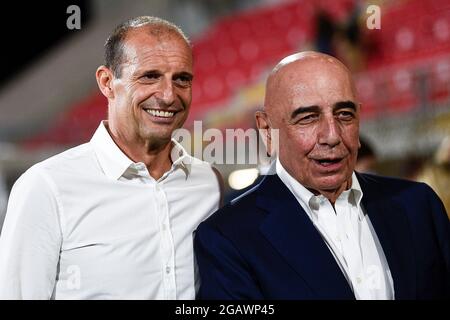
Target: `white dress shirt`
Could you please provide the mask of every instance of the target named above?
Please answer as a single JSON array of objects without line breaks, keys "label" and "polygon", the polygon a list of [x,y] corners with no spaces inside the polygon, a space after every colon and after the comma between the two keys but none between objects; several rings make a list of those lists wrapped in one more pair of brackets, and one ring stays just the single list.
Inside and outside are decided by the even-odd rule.
[{"label": "white dress shirt", "polygon": [[276,171],[279,177],[293,194],[323,238],[345,276],[357,299],[369,300],[376,299],[390,300],[394,298],[393,280],[382,248],[368,216],[364,212],[361,202],[363,194],[355,173],[352,174],[352,181],[351,188],[343,192],[337,199],[333,208],[329,200],[322,195],[315,195],[296,180],[283,168],[278,158],[276,164]]},{"label": "white dress shirt", "polygon": [[218,180],[209,164],[192,157],[177,143],[173,141],[172,157],[173,165],[159,180],[152,179],[144,163],[135,163],[126,156],[113,141],[102,122],[90,142],[71,149],[35,165],[22,175],[15,184],[10,195],[4,227],[0,237],[0,299],[193,299],[195,295],[193,232],[201,221],[218,209],[220,194]]}]

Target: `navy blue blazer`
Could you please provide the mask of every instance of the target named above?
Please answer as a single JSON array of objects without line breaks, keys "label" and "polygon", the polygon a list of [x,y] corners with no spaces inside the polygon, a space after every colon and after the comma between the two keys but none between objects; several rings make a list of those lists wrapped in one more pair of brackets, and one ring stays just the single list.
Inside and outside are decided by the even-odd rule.
[{"label": "navy blue blazer", "polygon": [[[194,245],[201,283],[197,298],[202,299],[355,299],[353,292],[327,246],[294,196],[276,174],[267,177],[257,186],[218,211],[200,225],[196,231]],[[449,299],[450,285],[450,226],[443,204],[434,192],[426,184],[397,179],[364,174],[357,174],[364,195],[362,202],[379,239],[392,274],[396,299]]]}]

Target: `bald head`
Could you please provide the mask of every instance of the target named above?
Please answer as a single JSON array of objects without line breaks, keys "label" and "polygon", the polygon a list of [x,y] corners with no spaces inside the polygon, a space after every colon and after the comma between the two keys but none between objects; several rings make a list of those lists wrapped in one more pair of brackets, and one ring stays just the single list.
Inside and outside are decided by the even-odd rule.
[{"label": "bald head", "polygon": [[[264,139],[268,148],[268,152],[272,154],[274,149],[284,169],[299,182],[315,194],[322,194],[333,204],[341,193],[349,188],[352,182],[352,174],[355,166],[359,142],[359,104],[356,100],[354,84],[349,71],[341,62],[330,56],[315,52],[302,52],[284,58],[272,71],[266,84],[265,112],[257,112],[256,119],[258,128],[263,129]],[[278,131],[279,143],[273,142],[270,128]]]},{"label": "bald head", "polygon": [[266,111],[270,113],[275,108],[280,105],[280,101],[285,100],[293,94],[302,92],[310,94],[314,92],[319,95],[323,93],[332,91],[336,86],[332,84],[335,80],[348,87],[346,91],[350,91],[355,97],[355,87],[350,72],[344,64],[335,58],[329,55],[312,51],[306,51],[297,53],[286,57],[279,62],[271,72],[266,83],[266,91],[264,104]]}]

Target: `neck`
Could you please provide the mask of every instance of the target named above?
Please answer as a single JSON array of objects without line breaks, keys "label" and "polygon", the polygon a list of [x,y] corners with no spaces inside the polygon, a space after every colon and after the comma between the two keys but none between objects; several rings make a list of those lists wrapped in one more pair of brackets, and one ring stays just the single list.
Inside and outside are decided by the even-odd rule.
[{"label": "neck", "polygon": [[172,144],[171,140],[160,142],[148,141],[150,140],[136,139],[129,138],[115,130],[111,130],[106,121],[105,125],[109,133],[116,144],[133,162],[141,162],[145,164],[150,175],[156,180],[162,177],[163,174],[169,170],[172,164],[170,153],[172,148]]},{"label": "neck", "polygon": [[342,192],[346,190],[345,185],[342,187],[336,190],[322,190],[318,191],[314,190],[309,190],[312,192],[317,195],[320,194],[327,198],[333,206],[334,207],[335,202]]},{"label": "neck", "polygon": [[337,189],[325,190],[315,190],[308,188],[311,192],[317,195],[321,194],[329,200],[333,207],[337,199],[341,194],[343,192],[351,187],[352,182],[352,178],[350,178],[338,188]]}]

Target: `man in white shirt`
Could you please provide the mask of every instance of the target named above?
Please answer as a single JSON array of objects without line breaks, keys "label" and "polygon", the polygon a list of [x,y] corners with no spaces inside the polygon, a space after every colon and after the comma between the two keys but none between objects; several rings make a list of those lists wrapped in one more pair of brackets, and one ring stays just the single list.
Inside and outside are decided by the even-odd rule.
[{"label": "man in white shirt", "polygon": [[164,20],[153,17],[137,17],[117,27],[107,40],[105,47],[105,64],[97,69],[96,76],[100,90],[108,98],[108,120],[101,123],[90,142],[61,153],[32,167],[18,179],[11,192],[5,221],[0,240],[0,299],[194,299],[196,279],[193,251],[193,232],[199,223],[219,207],[220,195],[218,178],[210,165],[192,157],[171,137],[174,130],[180,128],[187,118],[191,100],[192,66],[192,51],[189,41],[179,28]]},{"label": "man in white shirt", "polygon": [[[215,299],[417,299],[448,298],[450,293],[450,227],[442,202],[427,185],[403,180],[358,173],[354,171],[359,145],[359,117],[360,109],[351,75],[345,66],[333,57],[315,52],[302,52],[286,57],[276,66],[267,80],[264,110],[256,113],[257,128],[264,130],[263,137],[270,153],[276,152],[277,159],[274,163],[276,175],[269,175],[261,183],[214,214],[198,227],[194,244],[201,280],[198,298]],[[273,130],[278,130],[279,143],[277,147],[272,139]]]}]

